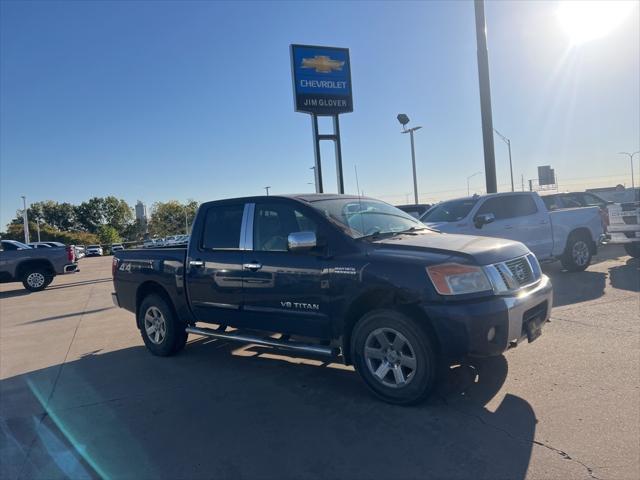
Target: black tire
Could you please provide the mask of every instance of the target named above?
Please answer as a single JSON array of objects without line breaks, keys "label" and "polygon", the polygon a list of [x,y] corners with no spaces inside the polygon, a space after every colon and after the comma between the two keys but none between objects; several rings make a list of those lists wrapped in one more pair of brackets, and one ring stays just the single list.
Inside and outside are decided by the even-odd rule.
[{"label": "black tire", "polygon": [[586,234],[580,233],[574,233],[569,236],[565,250],[565,251],[561,258],[561,262],[564,268],[571,272],[576,272],[583,271],[590,265],[592,257],[591,248],[592,241]]},{"label": "black tire", "polygon": [[[432,392],[437,376],[437,360],[433,341],[427,331],[406,315],[394,310],[377,310],[364,315],[354,327],[351,344],[351,354],[355,368],[370,390],[378,397],[388,403],[406,405],[418,403],[423,400]],[[404,346],[396,349],[396,341]],[[398,378],[405,379],[404,385]],[[383,345],[385,337],[388,344]],[[386,346],[386,353],[382,356]]]},{"label": "black tire", "polygon": [[139,309],[139,317],[138,322],[143,340],[146,346],[151,353],[158,356],[170,356],[178,352],[183,349],[186,343],[188,335],[185,330],[186,325],[177,319],[172,309],[162,297],[156,294],[149,294],[142,302]]},{"label": "black tire", "polygon": [[40,267],[27,267],[22,275],[22,281],[24,288],[32,292],[42,291],[50,284],[54,277],[46,270]]},{"label": "black tire", "polygon": [[626,253],[630,256],[634,258],[640,258],[640,243],[633,243],[629,244],[625,244],[624,247]]}]

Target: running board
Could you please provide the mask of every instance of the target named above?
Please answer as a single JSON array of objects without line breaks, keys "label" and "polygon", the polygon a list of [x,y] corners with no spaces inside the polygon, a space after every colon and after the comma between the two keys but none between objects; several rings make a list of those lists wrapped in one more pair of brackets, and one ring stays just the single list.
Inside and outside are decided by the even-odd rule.
[{"label": "running board", "polygon": [[185,332],[194,334],[223,339],[245,343],[248,343],[285,349],[295,351],[331,357],[337,356],[338,350],[326,346],[289,341],[283,341],[276,339],[240,334],[220,332],[212,329],[187,326]]}]

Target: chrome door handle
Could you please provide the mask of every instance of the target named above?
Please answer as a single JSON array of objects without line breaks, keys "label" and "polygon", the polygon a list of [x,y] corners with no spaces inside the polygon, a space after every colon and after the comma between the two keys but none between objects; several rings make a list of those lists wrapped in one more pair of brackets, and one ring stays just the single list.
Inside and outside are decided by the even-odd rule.
[{"label": "chrome door handle", "polygon": [[253,262],[255,263],[247,263],[243,265],[243,268],[246,270],[256,271],[262,268],[262,264],[258,262]]},{"label": "chrome door handle", "polygon": [[194,267],[203,267],[204,265],[204,261],[200,260],[193,260],[189,261],[189,266]]}]

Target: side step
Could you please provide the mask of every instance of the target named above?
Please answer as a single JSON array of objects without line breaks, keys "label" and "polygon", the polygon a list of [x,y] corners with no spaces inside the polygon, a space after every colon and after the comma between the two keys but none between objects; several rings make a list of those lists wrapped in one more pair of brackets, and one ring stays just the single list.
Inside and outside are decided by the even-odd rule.
[{"label": "side step", "polygon": [[248,343],[285,349],[295,351],[331,357],[337,356],[338,350],[330,347],[312,344],[306,344],[298,342],[288,341],[249,335],[230,333],[226,333],[207,328],[192,327],[188,325],[185,332],[199,335],[223,339],[245,343]]}]

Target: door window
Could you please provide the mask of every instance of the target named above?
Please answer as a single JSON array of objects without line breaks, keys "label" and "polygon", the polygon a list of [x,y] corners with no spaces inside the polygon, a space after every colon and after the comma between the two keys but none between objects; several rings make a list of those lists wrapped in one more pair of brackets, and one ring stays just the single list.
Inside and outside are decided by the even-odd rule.
[{"label": "door window", "polygon": [[253,243],[255,251],[288,251],[288,237],[290,233],[305,231],[311,231],[317,234],[317,224],[302,212],[289,205],[278,203],[271,204],[260,204],[256,206],[254,221],[254,239]]},{"label": "door window", "polygon": [[206,214],[202,240],[202,248],[207,249],[238,249],[240,246],[240,234],[244,208],[242,203],[237,205],[223,205],[210,207]]},{"label": "door window", "polygon": [[477,214],[493,213],[496,220],[499,220],[530,215],[537,213],[537,207],[532,197],[528,195],[506,195],[487,199],[477,212]]}]

